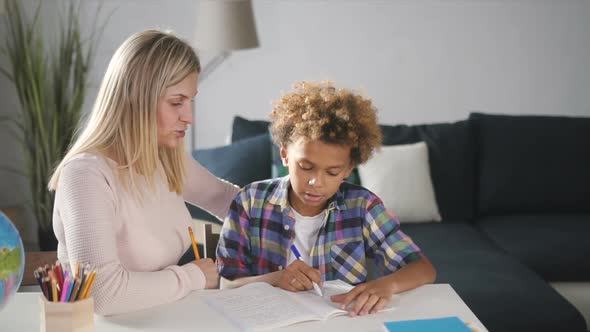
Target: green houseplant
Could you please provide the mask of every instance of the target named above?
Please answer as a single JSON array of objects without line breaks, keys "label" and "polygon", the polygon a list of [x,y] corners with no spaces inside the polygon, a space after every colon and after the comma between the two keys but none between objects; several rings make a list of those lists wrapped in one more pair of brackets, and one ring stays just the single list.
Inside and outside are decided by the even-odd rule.
[{"label": "green houseplant", "polygon": [[75,129],[80,119],[87,88],[87,80],[97,39],[95,23],[88,38],[83,39],[78,18],[79,7],[70,1],[64,17],[60,20],[56,38],[50,47],[44,41],[41,25],[39,21],[41,0],[38,4],[33,19],[28,18],[19,4],[19,0],[7,0],[4,21],[6,40],[1,52],[8,60],[8,66],[0,69],[1,73],[13,83],[16,90],[22,111],[14,117],[6,117],[1,120],[13,123],[24,151],[25,161],[25,173],[29,180],[32,197],[31,206],[38,223],[39,244],[42,250],[55,250],[57,243],[52,228],[52,219],[54,194],[47,189],[48,180],[55,165],[64,155],[74,135]]}]

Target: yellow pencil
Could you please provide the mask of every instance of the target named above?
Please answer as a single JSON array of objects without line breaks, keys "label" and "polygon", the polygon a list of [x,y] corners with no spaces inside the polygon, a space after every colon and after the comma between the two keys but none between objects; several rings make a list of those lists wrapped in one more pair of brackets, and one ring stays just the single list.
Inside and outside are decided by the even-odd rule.
[{"label": "yellow pencil", "polygon": [[50,278],[51,282],[52,292],[52,301],[55,302],[59,302],[58,297],[57,287],[57,283],[55,278]]},{"label": "yellow pencil", "polygon": [[197,246],[195,240],[193,232],[192,227],[189,226],[188,228],[191,241],[192,246],[194,253],[196,259],[201,259]]},{"label": "yellow pencil", "polygon": [[87,298],[91,296],[93,283],[94,283],[96,275],[96,272],[93,273],[95,274],[92,274],[90,279],[89,282],[88,288],[86,294],[85,293],[85,298]]},{"label": "yellow pencil", "polygon": [[88,275],[84,284],[82,292],[79,296],[80,301],[81,300],[86,298],[89,292],[89,289],[96,273],[97,272],[93,271]]}]

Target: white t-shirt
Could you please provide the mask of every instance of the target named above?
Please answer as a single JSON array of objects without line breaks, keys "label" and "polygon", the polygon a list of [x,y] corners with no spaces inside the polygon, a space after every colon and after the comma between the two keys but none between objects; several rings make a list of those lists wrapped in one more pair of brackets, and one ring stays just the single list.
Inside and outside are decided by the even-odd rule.
[{"label": "white t-shirt", "polygon": [[[295,217],[295,238],[293,243],[297,248],[303,261],[307,264],[311,266],[310,251],[315,244],[320,230],[326,219],[327,213],[326,209],[316,216],[303,216],[291,207]],[[287,265],[291,264],[296,258],[294,254],[289,249],[289,253],[287,261]]]}]

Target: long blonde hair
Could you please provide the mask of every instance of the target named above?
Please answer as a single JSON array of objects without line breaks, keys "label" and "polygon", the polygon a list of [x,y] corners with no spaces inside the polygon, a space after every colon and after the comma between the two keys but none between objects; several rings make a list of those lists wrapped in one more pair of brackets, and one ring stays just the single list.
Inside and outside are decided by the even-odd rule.
[{"label": "long blonde hair", "polygon": [[144,176],[152,190],[155,186],[154,176],[160,162],[163,168],[170,190],[181,195],[185,168],[184,146],[182,142],[174,149],[158,147],[156,114],[158,101],[167,88],[178,83],[190,74],[201,71],[199,60],[192,47],[172,34],[156,30],[147,30],[131,36],[117,49],[110,62],[102,82],[98,95],[87,123],[65,156],[55,169],[48,186],[50,190],[56,190],[65,163],[76,155],[84,152],[109,153],[119,164],[117,173],[124,186],[139,198],[143,195],[137,188],[137,175]]}]

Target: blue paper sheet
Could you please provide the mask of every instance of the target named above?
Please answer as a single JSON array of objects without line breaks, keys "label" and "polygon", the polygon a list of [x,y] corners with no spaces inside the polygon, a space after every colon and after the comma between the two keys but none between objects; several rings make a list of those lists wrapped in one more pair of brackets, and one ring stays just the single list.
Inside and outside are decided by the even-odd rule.
[{"label": "blue paper sheet", "polygon": [[462,321],[457,317],[443,317],[445,318],[411,320],[390,322],[383,323],[389,332],[394,332],[469,332],[473,331]]}]

